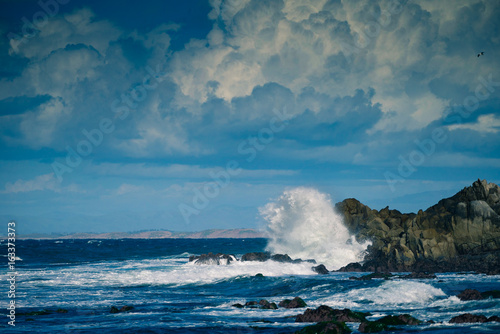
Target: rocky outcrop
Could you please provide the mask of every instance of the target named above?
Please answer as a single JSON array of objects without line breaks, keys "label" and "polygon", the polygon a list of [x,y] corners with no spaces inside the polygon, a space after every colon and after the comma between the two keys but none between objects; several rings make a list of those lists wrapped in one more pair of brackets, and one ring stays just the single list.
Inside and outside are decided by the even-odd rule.
[{"label": "rocky outcrop", "polygon": [[279,308],[278,307],[275,302],[270,302],[264,299],[263,299],[258,302],[256,301],[251,301],[247,302],[243,305],[239,303],[231,305],[234,307],[239,308],[253,308],[266,309],[270,309],[274,310]]},{"label": "rocky outcrop", "polygon": [[315,272],[319,274],[324,275],[328,274],[329,272],[326,267],[322,264],[321,264],[317,266],[313,266],[311,269]]},{"label": "rocky outcrop", "polygon": [[[391,210],[387,207],[379,211],[373,210],[354,199],[347,199],[337,204],[336,209],[343,215],[346,226],[359,242],[368,240],[372,241],[360,270],[365,271],[429,271],[427,272],[472,270],[493,274],[500,274],[500,188],[495,184],[479,180],[451,197],[440,201],[435,205],[424,211],[420,210],[417,214],[412,213],[404,214],[396,210]],[[348,265],[346,269],[359,269],[354,265]]]},{"label": "rocky outcrop", "polygon": [[290,309],[291,308],[302,308],[307,306],[307,305],[304,300],[299,297],[295,297],[295,298],[291,300],[287,299],[284,300],[279,303],[278,306]]},{"label": "rocky outcrop", "polygon": [[403,314],[401,315],[389,315],[375,321],[365,321],[361,323],[358,329],[361,333],[372,333],[384,331],[393,329],[389,326],[414,325],[418,325],[423,322],[407,314]]},{"label": "rocky outcrop", "polygon": [[194,264],[199,265],[227,265],[231,263],[232,262],[237,261],[237,258],[233,255],[223,254],[219,253],[215,254],[211,253],[205,254],[203,254],[199,256],[192,256],[189,258],[189,262],[194,262]]},{"label": "rocky outcrop", "polygon": [[366,321],[367,314],[360,312],[355,312],[348,309],[334,309],[330,307],[325,305],[321,305],[316,309],[308,309],[302,314],[296,316],[295,322],[323,322],[327,321],[346,322],[361,322]]},{"label": "rocky outcrop", "polygon": [[242,262],[247,261],[255,261],[264,262],[271,259],[271,254],[267,252],[256,252],[254,253],[247,253],[242,256],[241,260]]},{"label": "rocky outcrop", "polygon": [[352,332],[346,325],[345,323],[333,321],[326,322],[321,322],[317,324],[306,327],[300,330],[295,332],[295,334],[348,334]]},{"label": "rocky outcrop", "polygon": [[491,298],[500,298],[500,290],[494,290],[482,292],[482,293],[475,289],[465,289],[460,293],[456,296],[462,301],[481,300]]},{"label": "rocky outcrop", "polygon": [[497,316],[492,316],[489,318],[483,315],[476,315],[468,313],[467,313],[452,318],[449,322],[450,323],[475,323],[496,322],[500,322],[500,318]]}]

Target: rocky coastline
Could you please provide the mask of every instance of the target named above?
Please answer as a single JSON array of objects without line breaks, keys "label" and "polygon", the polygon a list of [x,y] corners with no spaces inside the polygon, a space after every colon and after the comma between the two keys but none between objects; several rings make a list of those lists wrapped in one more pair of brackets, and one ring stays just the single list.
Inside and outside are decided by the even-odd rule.
[{"label": "rocky coastline", "polygon": [[339,270],[347,272],[355,271],[376,272],[445,272],[470,271],[495,275],[500,274],[500,188],[495,184],[482,180],[477,180],[469,187],[463,189],[452,197],[444,199],[424,211],[420,210],[417,214],[411,213],[402,213],[396,210],[391,210],[387,207],[379,211],[374,210],[354,199],[348,199],[336,204],[336,208],[344,217],[345,225],[359,242],[369,240],[373,243],[368,249],[364,261],[347,265]]}]

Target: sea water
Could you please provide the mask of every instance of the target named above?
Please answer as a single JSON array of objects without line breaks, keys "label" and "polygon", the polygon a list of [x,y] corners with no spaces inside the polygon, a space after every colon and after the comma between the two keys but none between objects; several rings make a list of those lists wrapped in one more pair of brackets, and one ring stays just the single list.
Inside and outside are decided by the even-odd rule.
[{"label": "sea water", "polygon": [[[450,318],[464,313],[483,314],[487,316],[500,315],[500,300],[460,301],[456,296],[462,289],[473,288],[482,291],[500,289],[499,277],[464,273],[437,274],[437,279],[407,280],[398,279],[362,281],[350,280],[349,276],[359,276],[363,273],[331,273],[327,275],[318,275],[312,271],[310,263],[293,264],[273,262],[235,262],[228,265],[196,265],[188,261],[189,256],[212,252],[235,254],[239,259],[243,253],[265,251],[269,244],[267,239],[169,239],[153,240],[133,239],[111,240],[18,240],[16,244],[17,266],[15,327],[8,325],[7,308],[9,300],[7,296],[8,282],[2,279],[2,307],[4,316],[0,323],[0,332],[5,333],[293,333],[308,324],[294,322],[294,316],[304,312],[306,308],[269,310],[237,308],[232,304],[263,299],[276,303],[299,295],[312,309],[322,305],[371,313],[370,319],[376,319],[386,315],[407,313],[425,322],[431,320],[436,323],[405,327],[400,333],[496,333],[500,332],[500,323],[470,324],[448,324]],[[133,306],[132,311],[110,314],[111,306],[119,308],[126,305]],[[33,315],[28,313],[45,309],[49,314]],[[347,324],[356,332],[359,324]],[[57,309],[65,309],[68,313],[56,313]],[[6,250],[6,240],[2,240],[1,247]],[[2,277],[6,277],[7,270],[2,269]]]}]

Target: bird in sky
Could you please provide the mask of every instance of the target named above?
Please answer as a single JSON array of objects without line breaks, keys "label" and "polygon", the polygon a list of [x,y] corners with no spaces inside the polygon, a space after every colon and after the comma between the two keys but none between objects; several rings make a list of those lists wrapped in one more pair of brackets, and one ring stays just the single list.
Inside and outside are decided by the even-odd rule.
[{"label": "bird in sky", "polygon": [[483,53],[485,52],[481,52],[477,54],[477,57],[479,57],[485,54]]}]

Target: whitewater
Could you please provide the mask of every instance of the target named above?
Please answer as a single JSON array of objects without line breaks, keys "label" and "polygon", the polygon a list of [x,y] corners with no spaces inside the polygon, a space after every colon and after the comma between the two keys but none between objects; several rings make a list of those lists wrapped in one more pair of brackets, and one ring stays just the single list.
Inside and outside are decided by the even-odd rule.
[{"label": "whitewater", "polygon": [[366,249],[370,242],[358,243],[348,231],[344,224],[341,216],[335,211],[329,196],[312,188],[299,187],[286,191],[276,200],[259,209],[260,213],[267,223],[266,229],[269,240],[267,250],[276,254],[289,254],[292,258],[313,259],[325,265],[330,269],[337,269],[352,262],[358,262],[363,259]]}]

